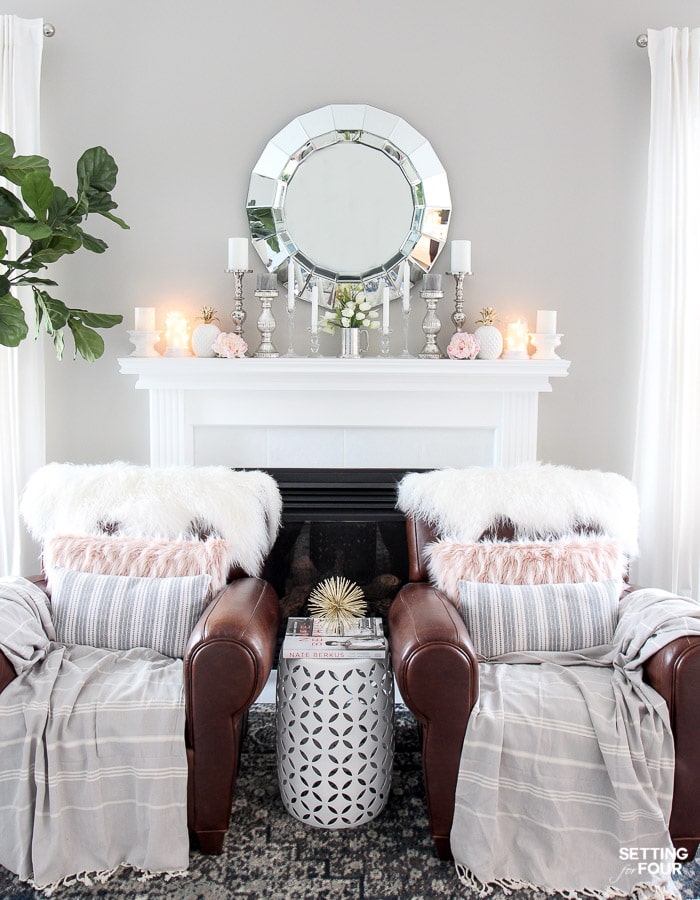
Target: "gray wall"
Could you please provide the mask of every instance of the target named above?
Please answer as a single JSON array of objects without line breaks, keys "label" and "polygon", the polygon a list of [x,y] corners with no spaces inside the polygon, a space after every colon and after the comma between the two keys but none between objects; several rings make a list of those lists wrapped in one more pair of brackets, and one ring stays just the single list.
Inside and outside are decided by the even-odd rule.
[{"label": "gray wall", "polygon": [[[47,424],[49,460],[147,462],[147,395],[134,390],[132,378],[119,375],[116,358],[131,352],[125,329],[132,327],[134,306],[156,306],[160,315],[178,304],[194,316],[203,302],[230,312],[231,279],[224,273],[227,236],[246,234],[245,201],[250,170],[269,137],[296,115],[328,103],[365,102],[403,116],[431,141],[449,175],[454,208],[450,237],[472,239],[474,276],[467,284],[468,313],[491,304],[506,318],[525,313],[532,326],[537,308],[557,309],[564,338],[560,353],[572,361],[571,374],[541,401],[539,455],[545,461],[631,473],[636,398],[648,120],[649,73],[646,53],[635,46],[635,35],[649,27],[698,24],[693,0],[527,0],[437,0],[433,2],[373,0],[237,3],[203,0],[196,4],[158,0],[59,0],[22,0],[4,10],[28,17],[45,16],[58,29],[43,51],[42,150],[52,161],[57,183],[74,186],[74,162],[86,147],[102,143],[121,166],[115,197],[132,230],[125,232],[99,220],[91,229],[111,245],[105,256],[82,253],[56,266],[61,297],[75,306],[125,314],[125,326],[106,333],[106,355],[93,366],[69,358],[58,364],[47,346]],[[435,271],[450,267],[446,253]]]}]

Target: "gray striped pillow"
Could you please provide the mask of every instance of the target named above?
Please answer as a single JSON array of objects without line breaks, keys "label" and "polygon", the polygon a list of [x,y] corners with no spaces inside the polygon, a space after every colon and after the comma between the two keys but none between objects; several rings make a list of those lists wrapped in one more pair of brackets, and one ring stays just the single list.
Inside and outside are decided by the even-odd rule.
[{"label": "gray striped pillow", "polygon": [[208,574],[194,576],[155,578],[84,573],[57,567],[52,572],[51,608],[58,642],[121,650],[146,647],[170,657],[182,659],[187,641],[206,604],[211,580]]},{"label": "gray striped pillow", "polygon": [[523,585],[504,585],[460,580],[458,584],[460,611],[468,629],[478,656],[487,660],[510,652],[539,651],[571,651],[611,643],[617,622],[620,584],[614,580],[567,584]]}]

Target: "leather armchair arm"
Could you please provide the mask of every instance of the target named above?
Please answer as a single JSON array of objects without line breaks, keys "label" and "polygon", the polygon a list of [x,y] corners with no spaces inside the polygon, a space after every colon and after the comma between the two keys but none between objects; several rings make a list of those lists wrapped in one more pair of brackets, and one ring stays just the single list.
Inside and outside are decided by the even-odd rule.
[{"label": "leather armchair arm", "polygon": [[0,693],[4,690],[7,685],[17,676],[14,668],[3,653],[0,650]]},{"label": "leather armchair arm", "polygon": [[275,591],[266,581],[256,578],[242,578],[232,582],[207,606],[188,641],[183,662],[188,753],[193,761],[189,782],[189,827],[204,841],[207,831],[216,832],[222,840],[222,821],[228,825],[241,733],[241,720],[266,683],[273,661],[279,618],[279,605]]},{"label": "leather armchair arm", "polygon": [[275,592],[266,581],[256,578],[241,578],[227,585],[204,610],[187,644],[184,660],[185,701],[190,745],[195,745],[198,729],[193,723],[204,714],[208,718],[219,715],[225,710],[230,716],[249,708],[264,687],[272,666],[279,619],[279,604]]},{"label": "leather armchair arm", "polygon": [[678,638],[665,646],[646,662],[644,669],[645,679],[665,700],[669,710],[675,745],[675,756],[676,760],[673,804],[670,825],[671,835],[677,846],[692,846],[700,837],[697,800],[700,795],[700,720],[697,713],[697,698],[700,687],[700,636],[695,635]]},{"label": "leather armchair arm", "polygon": [[454,811],[454,799],[463,740],[471,710],[478,696],[478,664],[471,640],[460,614],[446,596],[427,583],[413,583],[405,586],[396,597],[389,612],[389,632],[392,662],[400,691],[406,704],[422,726],[424,774],[431,831],[440,858],[450,858],[449,837]]}]

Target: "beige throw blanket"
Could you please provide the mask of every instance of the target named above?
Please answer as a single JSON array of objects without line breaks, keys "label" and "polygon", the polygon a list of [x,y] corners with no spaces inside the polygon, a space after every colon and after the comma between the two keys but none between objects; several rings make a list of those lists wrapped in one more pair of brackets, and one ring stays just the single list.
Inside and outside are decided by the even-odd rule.
[{"label": "beige throw blanket", "polygon": [[674,777],[674,749],[667,708],[662,698],[643,681],[642,663],[676,637],[700,633],[700,604],[653,589],[633,592],[621,601],[620,617],[612,645],[575,653],[510,654],[480,666],[480,696],[468,723],[462,754],[451,843],[460,878],[473,889],[486,890],[491,886],[559,891],[574,896],[656,898],[679,897],[671,879],[675,859],[668,831]]},{"label": "beige throw blanket", "polygon": [[0,647],[20,674],[0,694],[0,864],[40,888],[49,889],[76,876],[103,879],[124,864],[146,872],[176,874],[187,868],[189,851],[186,812],[187,778],[182,663],[145,649],[119,652],[55,644],[45,594],[25,579],[0,579]]}]

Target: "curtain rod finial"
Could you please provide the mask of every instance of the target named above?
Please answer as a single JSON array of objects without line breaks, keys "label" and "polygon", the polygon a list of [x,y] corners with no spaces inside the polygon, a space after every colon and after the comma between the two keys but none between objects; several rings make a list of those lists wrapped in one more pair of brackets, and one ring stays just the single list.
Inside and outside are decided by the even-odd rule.
[{"label": "curtain rod finial", "polygon": [[45,22],[43,26],[43,33],[45,37],[51,37],[55,35],[56,30],[53,24]]},{"label": "curtain rod finial", "polygon": [[643,49],[646,49],[648,45],[648,38],[647,33],[642,33],[637,36],[636,41],[637,46]]}]

